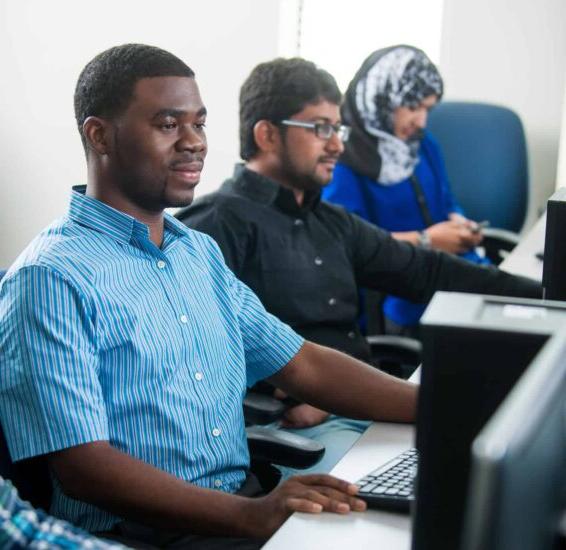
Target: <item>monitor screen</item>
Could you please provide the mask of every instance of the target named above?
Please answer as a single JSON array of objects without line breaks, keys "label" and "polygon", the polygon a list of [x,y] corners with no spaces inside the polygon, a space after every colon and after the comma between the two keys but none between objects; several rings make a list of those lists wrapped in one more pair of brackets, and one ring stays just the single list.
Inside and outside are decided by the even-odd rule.
[{"label": "monitor screen", "polygon": [[548,338],[561,327],[566,325],[566,304],[536,300],[492,297],[469,294],[439,292],[435,294],[422,320],[423,361],[417,420],[417,448],[419,452],[419,465],[416,483],[416,506],[413,518],[413,549],[456,549],[460,544],[470,465],[470,447],[474,439],[517,381]]},{"label": "monitor screen", "polygon": [[566,246],[564,245],[566,241],[566,186],[557,190],[550,198],[547,203],[547,213],[543,271],[543,278],[544,298],[554,300],[566,300]]},{"label": "monitor screen", "polygon": [[560,519],[566,506],[566,329],[557,333],[543,346],[513,389],[475,440],[472,447],[472,463],[462,550],[552,550],[555,546]]}]

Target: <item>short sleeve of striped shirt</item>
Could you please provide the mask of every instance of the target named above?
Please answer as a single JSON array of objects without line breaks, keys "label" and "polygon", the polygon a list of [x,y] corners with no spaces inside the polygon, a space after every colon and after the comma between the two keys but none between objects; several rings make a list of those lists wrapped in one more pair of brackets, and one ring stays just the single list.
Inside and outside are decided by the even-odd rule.
[{"label": "short sleeve of striped shirt", "polygon": [[5,280],[0,288],[0,344],[2,360],[0,366],[1,387],[0,410],[12,458],[17,460],[93,441],[108,439],[108,429],[103,397],[97,374],[97,357],[94,335],[94,321],[86,299],[69,281],[52,269],[35,265],[23,267]]},{"label": "short sleeve of striped shirt", "polygon": [[267,312],[253,291],[240,281],[229,271],[231,279],[231,286],[233,294],[233,302],[238,312],[243,340],[247,372],[247,387],[253,386],[257,381],[275,374],[293,358],[303,345],[304,339],[300,336],[290,327],[271,314]]}]

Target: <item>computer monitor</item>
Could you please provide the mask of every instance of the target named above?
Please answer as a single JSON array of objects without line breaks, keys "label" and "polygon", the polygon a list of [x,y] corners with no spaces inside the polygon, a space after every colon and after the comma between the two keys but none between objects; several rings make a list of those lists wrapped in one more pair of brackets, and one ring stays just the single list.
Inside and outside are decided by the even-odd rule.
[{"label": "computer monitor", "polygon": [[560,302],[483,296],[470,294],[440,292],[435,295],[422,319],[423,361],[417,420],[417,448],[419,452],[419,464],[416,482],[416,505],[413,517],[413,550],[436,549],[456,549],[460,544],[470,465],[470,450],[472,442],[549,337],[566,323],[566,305]]},{"label": "computer monitor", "polygon": [[560,521],[566,506],[566,328],[549,339],[499,408],[475,440],[472,447],[472,463],[462,550],[551,550],[556,547]]},{"label": "computer monitor", "polygon": [[566,186],[557,190],[550,198],[547,203],[546,235],[545,240],[543,270],[543,278],[544,298],[554,300],[566,300]]}]

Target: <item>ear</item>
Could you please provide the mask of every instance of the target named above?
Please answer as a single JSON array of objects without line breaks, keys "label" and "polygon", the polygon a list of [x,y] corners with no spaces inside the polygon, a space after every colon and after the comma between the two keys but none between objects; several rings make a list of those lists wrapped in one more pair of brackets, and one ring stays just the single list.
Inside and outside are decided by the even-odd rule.
[{"label": "ear", "polygon": [[254,125],[253,132],[255,142],[259,150],[263,152],[272,152],[278,148],[281,142],[281,135],[279,129],[272,122],[265,120],[260,120]]},{"label": "ear", "polygon": [[112,127],[107,120],[94,116],[89,116],[84,122],[82,128],[86,141],[88,149],[100,155],[106,155],[112,150],[113,131]]}]

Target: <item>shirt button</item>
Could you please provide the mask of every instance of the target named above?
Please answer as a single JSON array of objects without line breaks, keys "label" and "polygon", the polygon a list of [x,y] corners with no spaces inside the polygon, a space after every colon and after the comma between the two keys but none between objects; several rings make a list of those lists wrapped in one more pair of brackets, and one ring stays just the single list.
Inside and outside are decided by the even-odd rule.
[{"label": "shirt button", "polygon": [[350,331],[347,336],[348,336],[348,338],[352,340],[356,338],[356,333],[354,331]]},{"label": "shirt button", "polygon": [[160,269],[164,269],[166,265],[166,264],[163,260],[159,260],[157,263],[157,267]]},{"label": "shirt button", "polygon": [[220,479],[216,479],[215,481],[214,479],[214,486],[218,488],[222,486],[222,481]]},{"label": "shirt button", "polygon": [[203,378],[203,374],[200,372],[196,372],[195,374],[195,378],[197,381],[201,381]]},{"label": "shirt button", "polygon": [[319,266],[323,264],[323,260],[319,257],[316,257],[314,261],[315,265]]},{"label": "shirt button", "polygon": [[335,298],[331,298],[328,300],[328,304],[331,306],[332,306],[336,305],[337,301]]},{"label": "shirt button", "polygon": [[294,221],[294,225],[297,226],[302,226],[304,222],[302,221],[304,220],[299,219],[295,219]]},{"label": "shirt button", "polygon": [[183,315],[179,316],[181,317],[179,318],[181,323],[185,324],[189,321],[188,320],[187,316],[183,314]]},{"label": "shirt button", "polygon": [[212,435],[215,437],[216,437],[220,436],[221,432],[222,431],[218,428],[214,428],[212,431]]}]

